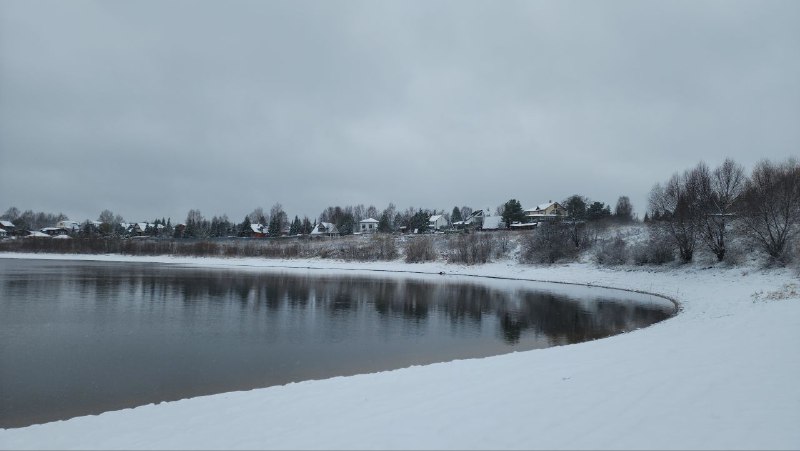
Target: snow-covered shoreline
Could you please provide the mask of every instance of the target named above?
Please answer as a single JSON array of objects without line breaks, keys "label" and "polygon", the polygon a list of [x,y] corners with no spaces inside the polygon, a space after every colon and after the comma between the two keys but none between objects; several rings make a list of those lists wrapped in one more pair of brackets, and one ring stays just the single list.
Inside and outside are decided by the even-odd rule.
[{"label": "snow-covered shoreline", "polygon": [[672,319],[635,332],[581,344],[348,377],[298,383],[244,392],[228,393],[135,408],[18,429],[0,430],[0,448],[306,448],[529,448],[739,448],[800,449],[800,361],[797,350],[800,339],[800,300],[796,295],[800,282],[794,270],[689,266],[665,269],[618,268],[608,269],[582,263],[542,267],[521,265],[510,261],[469,267],[444,263],[406,264],[400,261],[360,263],[313,259],[282,260],[91,255],[2,254],[0,258],[25,258],[145,262],[258,269],[273,267],[316,268],[327,271],[390,271],[457,274],[561,282],[610,287],[655,293],[681,302],[682,312]]}]

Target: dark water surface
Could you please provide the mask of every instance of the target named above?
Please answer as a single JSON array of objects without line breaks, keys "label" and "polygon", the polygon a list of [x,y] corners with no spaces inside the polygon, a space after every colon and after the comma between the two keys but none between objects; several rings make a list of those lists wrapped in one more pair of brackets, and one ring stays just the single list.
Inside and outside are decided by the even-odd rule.
[{"label": "dark water surface", "polygon": [[596,339],[642,327],[672,316],[675,306],[659,298],[614,290],[444,276],[394,276],[308,270],[241,270],[201,268],[159,264],[0,259],[0,428],[16,427],[164,401],[305,380],[378,371],[464,358],[480,357]]}]

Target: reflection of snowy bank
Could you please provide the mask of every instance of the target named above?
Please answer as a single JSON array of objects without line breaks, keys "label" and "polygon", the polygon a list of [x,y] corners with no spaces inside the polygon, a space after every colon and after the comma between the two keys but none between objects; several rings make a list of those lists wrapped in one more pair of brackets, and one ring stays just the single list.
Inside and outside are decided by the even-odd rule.
[{"label": "reflection of snowy bank", "polygon": [[[245,392],[230,393],[143,407],[21,429],[0,431],[0,448],[16,448],[470,448],[797,448],[800,444],[800,359],[796,358],[800,334],[800,300],[784,287],[798,283],[790,270],[700,269],[694,266],[653,272],[598,269],[584,264],[534,268],[507,262],[468,267],[436,263],[413,265],[398,263],[345,263],[322,260],[191,259],[163,257],[69,256],[60,258],[155,261],[212,266],[283,266],[328,268],[332,272],[375,269],[455,273],[569,282],[643,290],[679,299],[683,310],[678,316],[642,330],[592,342],[481,359],[466,360],[373,374],[300,383]],[[766,296],[779,290],[784,296]]]}]

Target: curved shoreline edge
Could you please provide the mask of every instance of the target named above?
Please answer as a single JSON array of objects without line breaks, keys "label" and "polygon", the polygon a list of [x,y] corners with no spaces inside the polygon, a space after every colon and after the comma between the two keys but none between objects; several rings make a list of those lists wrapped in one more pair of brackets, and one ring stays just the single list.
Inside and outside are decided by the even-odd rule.
[{"label": "curved shoreline edge", "polygon": [[[764,270],[755,267],[715,268],[693,265],[657,271],[601,268],[583,263],[545,267],[526,267],[506,261],[472,267],[451,264],[361,263],[323,261],[330,270],[387,272],[397,270],[433,276],[441,271],[454,275],[568,284],[632,291],[680,302],[680,314],[636,332],[573,345],[343,377],[182,400],[17,429],[0,430],[0,449],[74,448],[95,449],[193,448],[198,449],[338,449],[373,448],[438,449],[614,449],[719,448],[797,449],[800,445],[800,359],[793,358],[800,339],[800,278],[792,269]],[[255,268],[278,265],[298,269],[320,268],[322,261],[162,258],[145,260],[121,256],[90,256],[97,261],[127,261]],[[75,259],[73,255],[37,255],[41,259]]]}]

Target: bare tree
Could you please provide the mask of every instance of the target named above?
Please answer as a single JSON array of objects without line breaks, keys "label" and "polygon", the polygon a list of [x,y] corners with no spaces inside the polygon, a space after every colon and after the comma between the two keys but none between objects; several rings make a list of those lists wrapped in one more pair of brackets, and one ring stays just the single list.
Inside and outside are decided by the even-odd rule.
[{"label": "bare tree", "polygon": [[366,218],[365,213],[366,215],[366,207],[362,204],[361,204],[354,206],[352,212],[354,219],[356,223]]},{"label": "bare tree", "polygon": [[703,242],[715,255],[718,261],[722,261],[727,251],[726,242],[729,226],[734,214],[734,205],[744,189],[746,179],[743,167],[728,158],[710,174],[708,178],[703,180],[700,189],[700,200],[703,213],[699,218],[700,237]]},{"label": "bare tree", "polygon": [[0,219],[11,221],[13,221],[17,219],[20,215],[20,210],[13,206],[9,208],[8,208],[5,213],[1,216],[0,215]]},{"label": "bare tree", "polygon": [[697,240],[699,219],[702,212],[700,194],[709,177],[708,167],[702,161],[694,169],[686,171],[682,174],[674,174],[663,188],[659,183],[651,190],[649,202],[650,208],[654,213],[659,212],[663,213],[662,220],[655,224],[663,227],[678,249],[680,257],[683,262],[688,262],[692,260]]},{"label": "bare tree", "polygon": [[624,223],[628,223],[633,221],[633,207],[628,196],[620,196],[615,207],[614,214],[615,219],[619,221]]},{"label": "bare tree", "polygon": [[374,205],[370,205],[366,210],[365,214],[367,218],[378,219],[379,215],[377,209]]},{"label": "bare tree", "polygon": [[252,211],[248,216],[249,222],[253,224],[257,224],[268,225],[268,219],[262,207],[259,206]]},{"label": "bare tree", "polygon": [[280,203],[276,203],[270,208],[269,231],[270,236],[279,236],[282,232],[288,228],[288,216],[283,209],[282,205]]},{"label": "bare tree", "polygon": [[749,180],[747,180],[739,207],[744,229],[775,261],[785,261],[789,241],[797,234],[800,221],[800,164],[793,158],[784,163],[777,164],[765,159],[756,165]]}]

